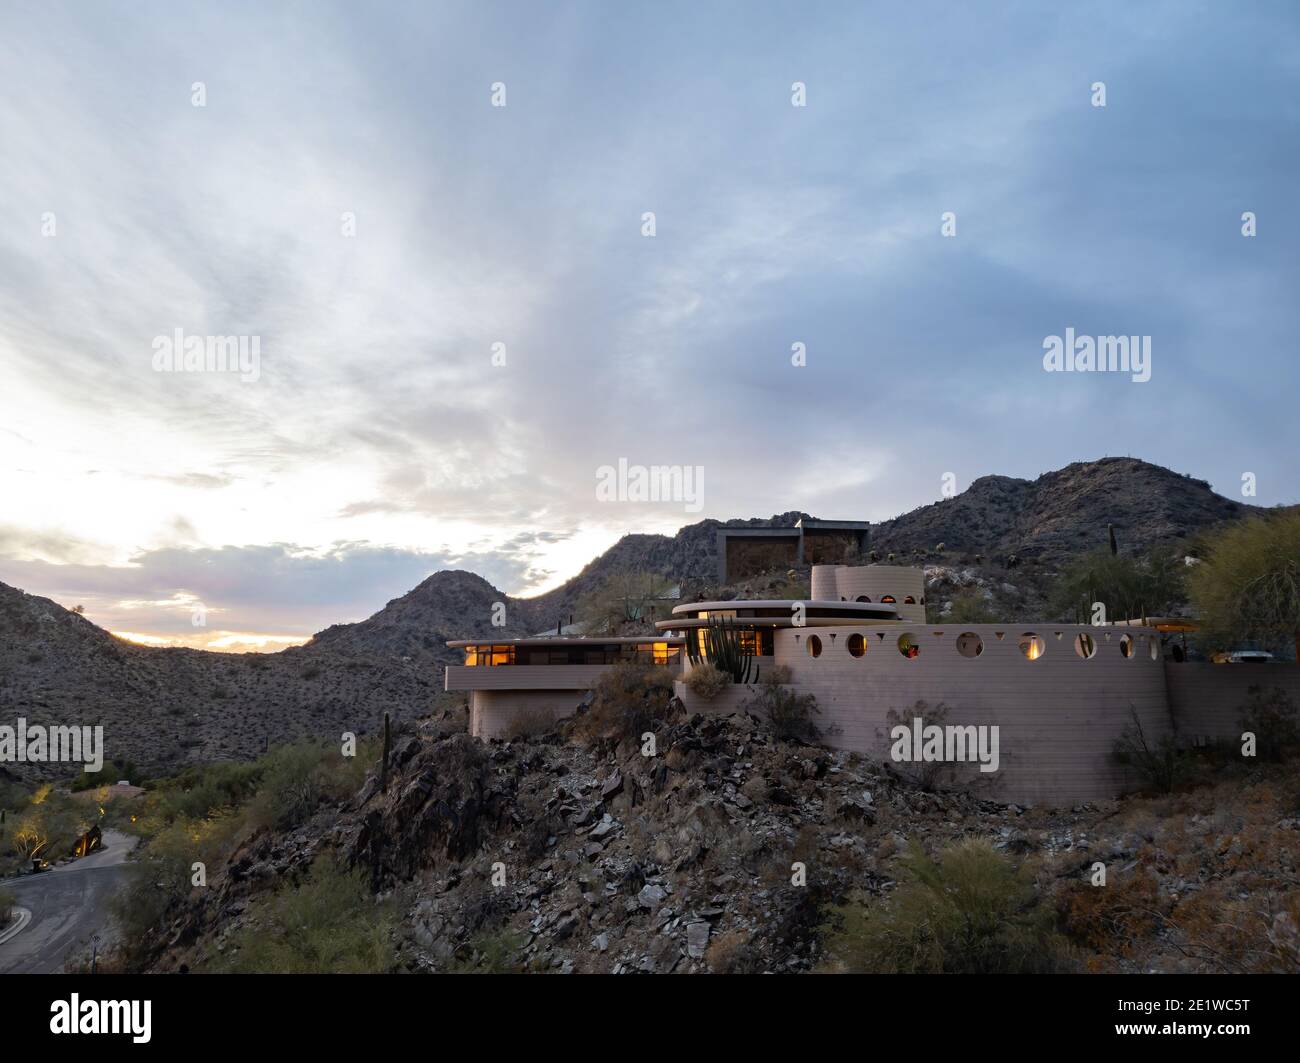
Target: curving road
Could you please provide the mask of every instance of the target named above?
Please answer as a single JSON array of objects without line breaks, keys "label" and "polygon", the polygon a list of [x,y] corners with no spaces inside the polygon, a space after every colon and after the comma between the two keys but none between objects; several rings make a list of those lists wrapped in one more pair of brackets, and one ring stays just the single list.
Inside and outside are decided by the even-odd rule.
[{"label": "curving road", "polygon": [[108,902],[124,878],[123,862],[135,846],[137,838],[110,830],[104,832],[104,848],[90,856],[40,874],[0,881],[16,897],[18,906],[31,912],[30,921],[12,937],[0,944],[0,974],[23,973],[61,973],[68,958],[88,951],[91,936],[99,932],[102,944],[111,939],[108,927]]}]

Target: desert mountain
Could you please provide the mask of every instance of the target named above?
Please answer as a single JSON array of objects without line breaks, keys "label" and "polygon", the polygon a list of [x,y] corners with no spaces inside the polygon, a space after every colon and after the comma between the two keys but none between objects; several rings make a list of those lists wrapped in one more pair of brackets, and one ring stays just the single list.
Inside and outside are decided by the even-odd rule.
[{"label": "desert mountain", "polygon": [[1139,552],[1189,538],[1215,523],[1260,511],[1260,507],[1238,503],[1215,493],[1208,483],[1132,458],[1107,458],[1098,461],[1075,463],[1031,481],[1001,476],[985,476],[974,481],[966,491],[872,527],[872,546],[883,556],[893,551],[900,559],[943,543],[949,553],[1035,558],[1047,565],[1056,566],[1107,541],[1107,524],[1113,524],[1123,550]]},{"label": "desert mountain", "polygon": [[[569,615],[581,597],[619,570],[652,570],[695,591],[730,594],[716,585],[716,529],[756,524],[793,525],[804,513],[788,512],[768,519],[706,520],[684,527],[674,535],[628,534],[560,588],[532,599],[513,599],[470,571],[439,571],[364,621],[328,627],[305,646],[270,654],[228,654],[142,647],[124,642],[55,603],[0,584],[0,720],[71,724],[104,724],[108,758],[126,758],[151,771],[179,763],[255,755],[268,743],[304,736],[372,733],[387,710],[400,720],[427,714],[441,693],[443,666],[458,656],[446,647],[448,639],[493,635],[508,637],[544,631]],[[893,552],[898,563],[916,563],[944,544],[944,565],[973,563],[1029,617],[1042,605],[1042,585],[1060,563],[1106,542],[1106,524],[1114,524],[1122,549],[1136,551],[1189,538],[1211,525],[1259,510],[1215,494],[1208,484],[1135,459],[1113,458],[1068,466],[1032,481],[999,476],[982,477],[956,497],[919,508],[872,528],[872,548],[883,559]],[[504,603],[506,626],[492,627],[493,605]],[[1005,572],[1005,560],[1014,554],[1032,567]]]}]

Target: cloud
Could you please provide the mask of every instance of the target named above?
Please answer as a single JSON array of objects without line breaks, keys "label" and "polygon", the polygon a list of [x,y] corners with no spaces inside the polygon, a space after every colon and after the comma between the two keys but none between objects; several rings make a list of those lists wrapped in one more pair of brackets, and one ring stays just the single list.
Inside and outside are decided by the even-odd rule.
[{"label": "cloud", "polygon": [[[6,502],[0,569],[76,599],[166,601],[191,592],[219,599],[252,631],[303,632],[380,604],[434,566],[474,567],[511,593],[556,583],[626,531],[669,531],[687,522],[801,508],[829,518],[883,519],[937,498],[944,473],[1030,475],[1111,450],[1194,470],[1228,493],[1252,470],[1264,505],[1300,497],[1300,428],[1286,406],[1298,387],[1294,176],[1300,169],[1300,29],[1282,7],[1223,12],[1176,3],[994,12],[927,3],[881,11],[850,5],[746,10],[669,8],[648,23],[633,12],[578,5],[561,15],[525,7],[316,4],[308,22],[271,8],[219,12],[181,3],[113,12],[41,7],[0,37],[0,200],[10,221],[0,228],[0,495]],[[1153,335],[1154,373],[1149,385],[1044,374],[1041,338],[1064,330]],[[599,502],[595,470],[618,461],[705,467],[704,509]],[[174,331],[259,338],[260,379],[152,371],[152,341]],[[129,630],[168,631],[184,611],[155,606]],[[1258,213],[1260,237],[1239,236],[1241,211]],[[506,81],[508,107],[490,107],[492,81]],[[792,81],[807,83],[808,107],[790,107]],[[957,237],[939,236],[941,212],[957,213]],[[1089,105],[1095,80],[1108,83],[1107,108]],[[656,213],[656,237],[640,236],[643,212]],[[807,366],[790,365],[794,342],[806,344]],[[191,106],[191,85],[202,81],[207,106]]]}]

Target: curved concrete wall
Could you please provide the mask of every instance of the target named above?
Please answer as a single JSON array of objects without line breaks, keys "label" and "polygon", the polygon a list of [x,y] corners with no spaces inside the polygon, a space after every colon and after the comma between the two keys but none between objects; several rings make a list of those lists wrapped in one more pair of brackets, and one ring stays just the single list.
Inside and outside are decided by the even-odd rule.
[{"label": "curved concrete wall", "polygon": [[[899,616],[911,622],[924,623],[925,617],[924,603],[925,587],[923,569],[912,567],[872,565],[868,566],[842,566],[821,565],[812,567],[811,596],[814,600],[838,600],[855,601],[864,596],[874,603],[878,603],[886,596],[893,596]],[[912,597],[912,603],[905,602],[908,597]]]},{"label": "curved concrete wall", "polygon": [[[888,758],[891,709],[910,722],[916,702],[948,705],[947,725],[999,727],[999,771],[981,774],[975,764],[958,765],[951,781],[996,801],[1061,805],[1111,798],[1138,785],[1136,775],[1113,761],[1114,742],[1131,721],[1130,707],[1137,712],[1148,741],[1157,742],[1171,732],[1163,661],[1149,652],[1159,635],[1148,629],[1109,630],[1076,625],[963,625],[948,627],[894,624],[877,626],[786,629],[777,632],[775,661],[790,666],[793,690],[816,696],[828,745]],[[701,703],[680,683],[677,690],[690,711],[725,712],[729,702]],[[1042,656],[1029,660],[1019,647],[1020,637],[1031,630],[1042,640]],[[978,637],[982,648],[977,657],[958,653],[958,639],[966,633]],[[1088,660],[1075,653],[1074,640],[1081,633],[1094,639],[1095,654]],[[899,652],[897,639],[905,632],[913,636],[920,653],[911,659]],[[847,647],[854,633],[863,636],[864,654],[856,658]],[[1126,658],[1119,647],[1122,635],[1133,637],[1134,654]],[[814,658],[805,649],[812,635],[821,640],[821,655]],[[962,642],[972,653],[973,638]]]}]

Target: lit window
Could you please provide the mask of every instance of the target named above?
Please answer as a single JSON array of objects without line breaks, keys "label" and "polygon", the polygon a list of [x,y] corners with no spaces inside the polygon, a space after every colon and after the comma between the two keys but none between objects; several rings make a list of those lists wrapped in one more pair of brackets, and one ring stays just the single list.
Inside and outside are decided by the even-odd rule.
[{"label": "lit window", "polygon": [[904,600],[904,604],[908,604],[911,605],[916,604],[913,596],[907,595]]},{"label": "lit window", "polygon": [[846,642],[847,649],[853,657],[858,658],[864,656],[866,649],[866,643],[862,634],[854,633],[849,636]]},{"label": "lit window", "polygon": [[890,595],[886,595],[881,597],[880,602],[884,604],[896,604],[896,600],[894,596]]},{"label": "lit window", "polygon": [[1036,660],[1042,656],[1045,651],[1045,643],[1043,639],[1031,631],[1022,635],[1018,641],[1019,650],[1028,660]]},{"label": "lit window", "polygon": [[1120,638],[1120,648],[1122,656],[1126,658],[1132,658],[1134,654],[1134,641],[1132,637],[1126,634]]}]

